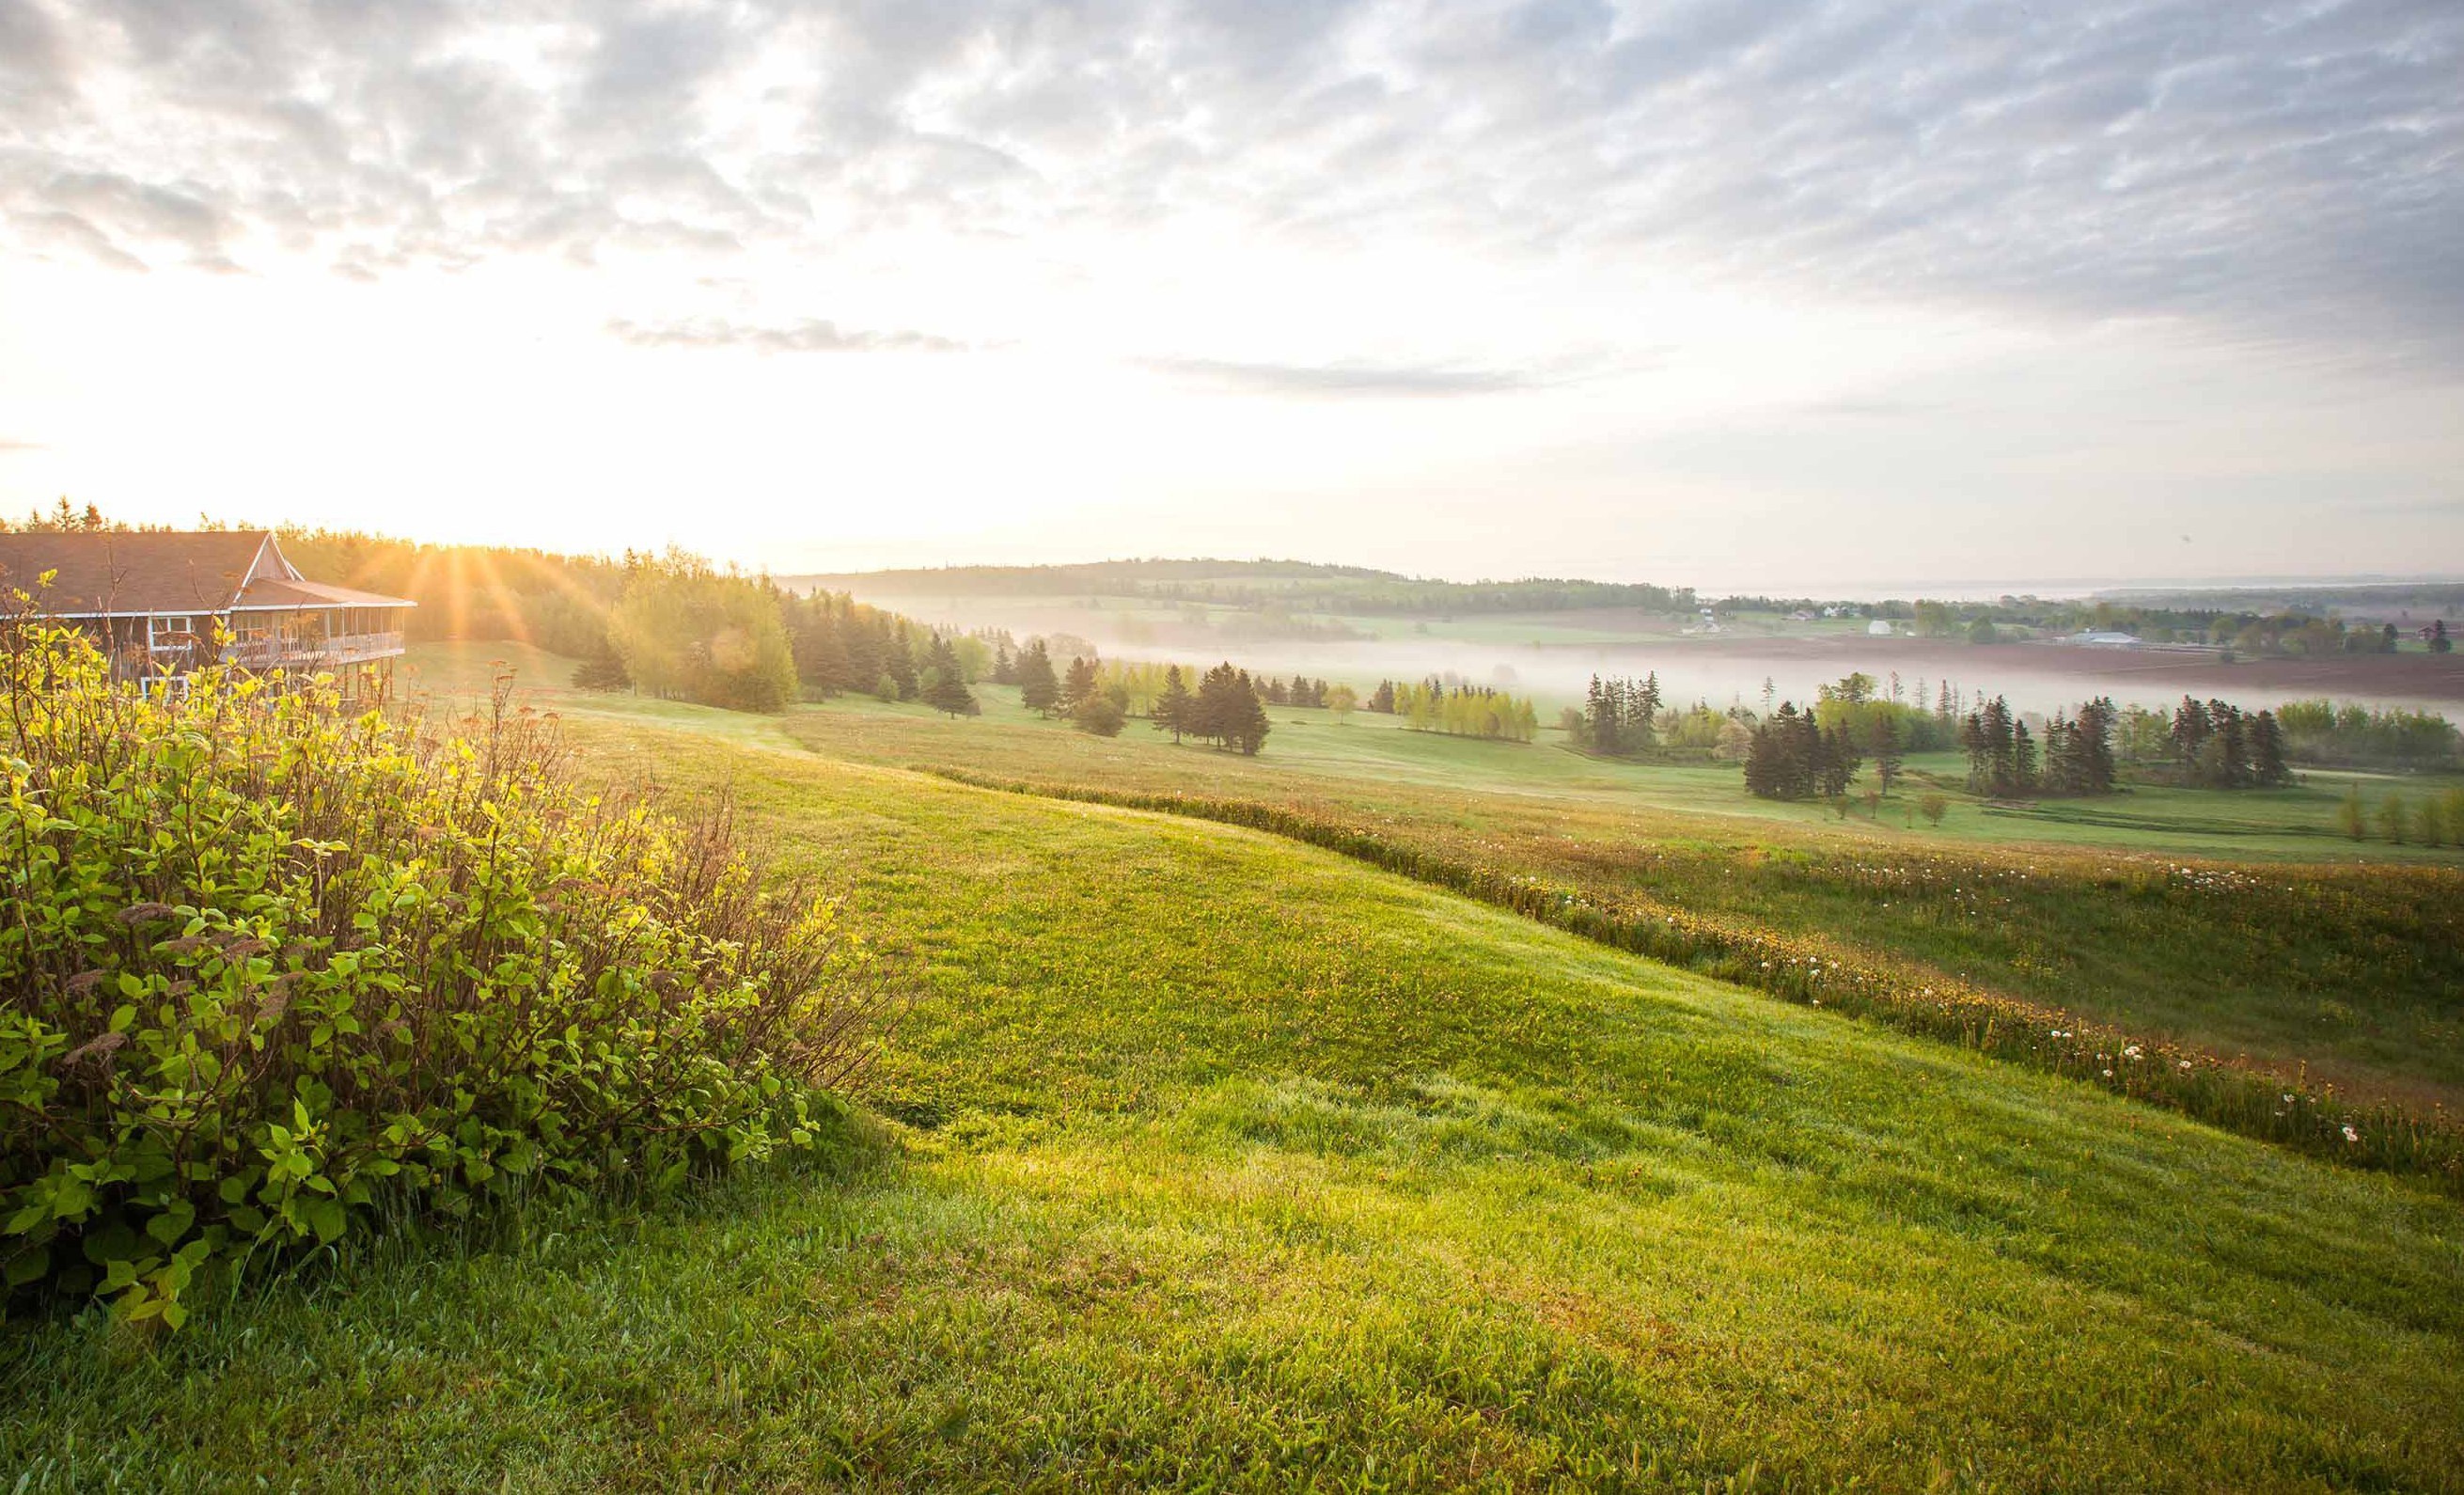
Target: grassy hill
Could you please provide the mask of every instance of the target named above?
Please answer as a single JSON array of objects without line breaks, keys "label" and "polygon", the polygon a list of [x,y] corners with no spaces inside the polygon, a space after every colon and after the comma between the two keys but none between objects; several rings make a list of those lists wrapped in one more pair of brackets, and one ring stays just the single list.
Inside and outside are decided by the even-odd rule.
[{"label": "grassy hill", "polygon": [[461,1252],[372,1249],[210,1312],[175,1340],[144,1348],[92,1321],[12,1329],[0,1356],[0,1466],[20,1488],[361,1487],[1117,1487],[1650,1488],[2457,1488],[2464,1449],[2464,1208],[2391,1180],[2330,1168],[2095,1091],[1630,957],[1284,840],[1187,821],[986,792],[807,750],[775,721],[605,702],[575,730],[601,771],[694,789],[732,783],[752,827],[835,886],[910,971],[920,999],[887,1048],[835,1168],[750,1174],[693,1203],[615,1220],[543,1219]]}]

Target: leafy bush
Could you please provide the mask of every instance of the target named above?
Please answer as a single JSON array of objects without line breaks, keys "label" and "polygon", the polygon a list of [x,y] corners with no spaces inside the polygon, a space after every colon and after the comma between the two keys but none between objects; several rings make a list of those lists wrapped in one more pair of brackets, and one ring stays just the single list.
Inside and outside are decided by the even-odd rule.
[{"label": "leafy bush", "polygon": [[845,1080],[866,1053],[865,1023],[878,1003],[825,904],[764,891],[759,870],[735,849],[725,808],[692,825],[587,790],[566,776],[554,728],[504,699],[441,733],[412,715],[345,715],[330,690],[204,673],[171,698],[110,684],[102,660],[72,633],[11,626],[0,634],[0,1261],[11,1287],[106,1294],[127,1318],[181,1324],[197,1276],[332,1240],[380,1213],[458,1219],[510,1195],[669,1188],[691,1171],[813,1141],[818,1088]]}]

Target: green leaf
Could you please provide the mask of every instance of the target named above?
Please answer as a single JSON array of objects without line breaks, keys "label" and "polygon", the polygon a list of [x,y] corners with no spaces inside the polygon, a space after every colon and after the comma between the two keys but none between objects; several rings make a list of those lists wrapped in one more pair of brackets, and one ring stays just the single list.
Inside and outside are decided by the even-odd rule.
[{"label": "green leaf", "polygon": [[298,1213],[315,1232],[321,1242],[330,1243],[341,1236],[347,1222],[346,1210],[338,1200],[320,1196],[307,1196],[298,1200]]}]

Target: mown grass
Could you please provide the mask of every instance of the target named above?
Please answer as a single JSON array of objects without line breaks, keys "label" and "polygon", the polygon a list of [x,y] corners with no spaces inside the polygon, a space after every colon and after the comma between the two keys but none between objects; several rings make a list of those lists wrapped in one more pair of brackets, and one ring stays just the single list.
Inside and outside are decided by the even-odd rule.
[{"label": "mown grass", "polygon": [[1197,1488],[2458,1488],[2464,1453],[2464,1209],[2382,1178],[2331,1169],[2103,1094],[1651,964],[1277,838],[1118,810],[1025,800],[659,725],[582,722],[597,762],[693,790],[732,782],[749,829],[838,881],[853,915],[904,956],[922,995],[863,1097],[887,1119],[823,1174],[758,1173],[649,1217],[551,1220],[482,1249],[361,1260],[210,1314],[167,1344],[138,1346],[92,1320],[12,1330],[0,1364],[0,1470],[34,1488],[331,1487]]},{"label": "mown grass", "polygon": [[1292,748],[1280,734],[1257,760],[1173,744],[1139,726],[1110,741],[992,709],[985,718],[955,722],[875,703],[836,703],[785,717],[780,729],[822,754],[877,762],[950,767],[1055,789],[1185,795],[1270,805],[1461,864],[1561,885],[1603,906],[1647,904],[1679,919],[1806,945],[1801,955],[1892,970],[1919,988],[1956,983],[2009,997],[2067,1028],[2070,1016],[2335,1088],[2356,1101],[2400,1103],[2427,1114],[2464,1110],[2464,870],[2441,866],[2235,864],[2198,858],[1966,844],[1830,824],[1657,811],[1571,781],[1518,789],[1478,773],[1479,760],[1573,755],[1354,726],[1304,728],[1290,737],[1385,739],[1402,766]]}]

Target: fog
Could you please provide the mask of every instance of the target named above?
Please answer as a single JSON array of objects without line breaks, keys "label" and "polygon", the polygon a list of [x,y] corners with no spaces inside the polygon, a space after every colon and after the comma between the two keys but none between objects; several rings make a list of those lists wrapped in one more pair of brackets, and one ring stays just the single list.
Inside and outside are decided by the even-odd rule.
[{"label": "fog", "polygon": [[[1871,674],[1887,695],[1895,673],[1906,698],[1931,700],[1945,678],[1964,693],[2002,694],[2022,712],[2049,714],[2096,695],[2150,708],[2169,708],[2187,693],[2257,707],[2312,697],[2454,713],[2464,696],[2464,669],[2387,671],[2386,656],[2227,660],[2213,652],[2085,648],[2040,642],[1994,645],[1844,633],[1770,637],[1665,634],[1602,638],[1612,627],[1584,628],[1585,615],[1457,623],[1378,619],[1375,638],[1277,637],[1271,625],[1243,614],[1217,614],[1218,623],[1056,598],[960,598],[879,595],[863,599],[946,628],[1006,628],[1020,640],[1050,636],[1064,655],[1089,644],[1105,657],[1202,664],[1224,658],[1260,674],[1323,677],[1367,690],[1382,679],[1446,678],[1531,695],[1546,716],[1581,699],[1591,676],[1657,674],[1668,703],[1763,708],[1767,681],[1772,700],[1809,701],[1819,686],[1857,671]],[[1520,632],[1519,639],[1446,637],[1449,631]]]}]

